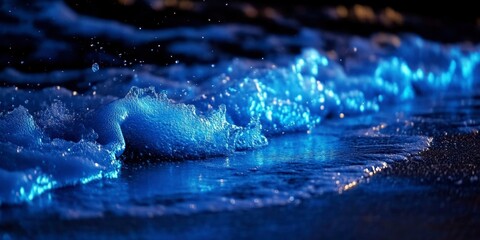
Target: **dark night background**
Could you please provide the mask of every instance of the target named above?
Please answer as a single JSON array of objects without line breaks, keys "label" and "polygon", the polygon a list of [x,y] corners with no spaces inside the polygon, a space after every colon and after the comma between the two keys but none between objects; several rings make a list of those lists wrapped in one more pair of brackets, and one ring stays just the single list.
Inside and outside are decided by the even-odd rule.
[{"label": "dark night background", "polygon": [[[378,32],[403,33],[415,33],[427,39],[449,43],[468,41],[477,43],[480,39],[480,20],[473,1],[437,2],[395,1],[298,1],[289,2],[269,1],[197,1],[175,0],[166,1],[130,0],[81,1],[77,0],[65,0],[72,9],[80,14],[118,21],[142,29],[168,29],[184,26],[205,26],[215,24],[243,23],[258,27],[272,34],[291,36],[296,34],[304,27],[326,30],[335,33],[368,36]],[[33,24],[39,31],[48,33],[51,38],[70,45],[69,50],[59,53],[61,59],[40,57],[34,53],[43,40],[33,36],[4,33],[3,39],[0,43],[0,51],[4,53],[0,58],[0,68],[13,67],[25,72],[43,72],[58,69],[75,69],[91,63],[90,46],[93,42],[100,42],[103,46],[104,61],[111,66],[120,65],[109,60],[121,50],[124,58],[130,61],[141,60],[146,63],[163,65],[171,62],[168,46],[181,39],[170,39],[144,44],[99,36],[94,39],[65,34],[63,29],[43,20],[34,20]],[[272,53],[281,53],[284,49],[255,50],[247,49],[236,43],[213,42],[209,43],[227,58],[240,57],[260,58]],[[4,10],[0,12],[0,20],[6,23],[14,24],[24,21],[21,17]],[[30,9],[34,13],[36,4],[28,1],[15,1],[16,9]],[[176,55],[178,59],[185,63],[205,62],[205,59],[197,59],[186,56]],[[220,60],[220,54],[210,56],[207,62],[214,62]],[[286,52],[298,53],[301,49],[294,47],[287,47]],[[147,51],[158,44],[163,47],[153,52]],[[265,37],[253,35],[240,37],[247,39]],[[21,64],[22,60],[31,64]],[[66,56],[75,56],[75,58],[66,58]]]},{"label": "dark night background", "polygon": [[[416,32],[424,37],[441,41],[451,42],[467,40],[476,41],[480,40],[479,29],[479,16],[473,1],[459,1],[451,2],[447,1],[427,2],[409,0],[405,1],[350,1],[346,0],[336,1],[310,1],[302,0],[290,2],[274,1],[192,1],[200,6],[201,11],[187,8],[178,8],[183,1],[169,1],[173,4],[165,6],[160,9],[153,9],[148,1],[117,1],[113,0],[101,1],[88,1],[66,0],[71,6],[80,12],[103,18],[117,19],[119,21],[146,28],[157,28],[172,27],[182,25],[199,25],[218,22],[225,23],[229,22],[258,24],[274,31],[282,31],[281,27],[260,11],[270,8],[276,10],[287,18],[298,22],[305,26],[349,33],[367,35],[377,31],[400,32]],[[405,23],[388,25],[378,21],[370,22],[359,19],[354,10],[356,5],[368,7],[376,13],[380,12],[389,7],[405,16]],[[350,10],[348,17],[336,19],[328,15],[326,9],[343,6]],[[259,11],[257,16],[252,18],[246,18],[242,6],[250,5]],[[290,29],[283,29],[286,33]]]}]

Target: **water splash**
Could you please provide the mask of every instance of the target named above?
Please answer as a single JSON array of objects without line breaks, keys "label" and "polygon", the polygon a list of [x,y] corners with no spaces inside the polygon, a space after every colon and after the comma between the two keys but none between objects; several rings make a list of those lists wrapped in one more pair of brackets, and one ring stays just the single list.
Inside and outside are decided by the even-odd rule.
[{"label": "water splash", "polygon": [[99,71],[100,68],[98,63],[94,63],[94,65],[93,63],[91,68],[93,72],[95,72]]}]

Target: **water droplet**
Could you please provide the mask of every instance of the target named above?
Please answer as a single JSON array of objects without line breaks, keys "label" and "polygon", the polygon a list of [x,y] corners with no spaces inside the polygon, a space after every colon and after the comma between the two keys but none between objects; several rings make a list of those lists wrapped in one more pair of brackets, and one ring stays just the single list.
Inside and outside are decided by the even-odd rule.
[{"label": "water droplet", "polygon": [[93,72],[97,72],[99,70],[99,66],[98,63],[94,63],[93,65],[92,63],[92,70]]}]

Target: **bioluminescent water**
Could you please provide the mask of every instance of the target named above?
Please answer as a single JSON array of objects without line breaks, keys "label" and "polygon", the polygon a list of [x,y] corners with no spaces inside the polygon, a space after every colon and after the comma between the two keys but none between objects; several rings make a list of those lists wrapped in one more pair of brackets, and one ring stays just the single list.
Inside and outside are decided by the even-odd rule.
[{"label": "bioluminescent water", "polygon": [[[126,24],[79,14],[75,12],[62,1],[37,1],[35,14],[26,11],[16,11],[17,23],[1,23],[2,32],[10,36],[26,34],[40,41],[34,55],[41,59],[56,58],[59,65],[75,45],[63,40],[73,38],[84,38],[92,41],[88,56],[92,60],[81,67],[31,73],[18,67],[6,67],[0,73],[3,86],[0,90],[0,205],[13,207],[1,214],[8,218],[27,207],[29,214],[50,213],[66,218],[97,217],[106,215],[151,216],[245,209],[292,204],[327,193],[347,191],[394,163],[412,159],[430,146],[432,139],[439,132],[437,120],[417,115],[428,111],[452,96],[462,99],[477,96],[480,83],[480,46],[466,43],[450,44],[427,40],[413,34],[377,34],[367,37],[329,33],[316,29],[302,28],[293,36],[270,34],[257,27],[243,24],[214,24],[200,28],[190,27],[157,30],[136,28]],[[189,62],[172,58],[171,64],[161,65],[142,60],[124,61],[121,51],[113,57],[103,50],[108,41],[144,45],[139,51],[155,52],[159,46],[155,41],[167,41],[169,51],[194,59]],[[212,53],[209,49],[215,44],[239,44],[247,50],[295,47],[300,51],[279,53],[274,51],[261,58],[234,56],[222,52]],[[466,111],[467,117],[455,124],[455,131],[478,132],[478,121]],[[46,33],[37,30],[47,25],[58,31],[58,39],[46,37]],[[5,1],[3,9],[14,6],[13,1]],[[457,108],[455,104],[445,104],[446,108]],[[435,123],[436,129],[428,129],[430,123]]]}]

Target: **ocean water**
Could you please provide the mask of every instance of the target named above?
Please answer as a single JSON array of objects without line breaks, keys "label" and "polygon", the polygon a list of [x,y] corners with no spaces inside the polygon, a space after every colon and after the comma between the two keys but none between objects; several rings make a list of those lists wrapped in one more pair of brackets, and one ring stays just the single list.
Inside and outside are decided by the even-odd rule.
[{"label": "ocean water", "polygon": [[[414,34],[376,34],[369,37],[331,33],[303,27],[294,36],[281,36],[250,25],[238,24],[214,24],[200,28],[142,29],[77,13],[62,1],[37,1],[34,14],[24,7],[12,14],[19,22],[2,24],[2,32],[10,37],[26,34],[40,41],[39,47],[25,64],[40,64],[34,59],[58,56],[53,62],[62,65],[62,56],[76,46],[72,37],[90,39],[90,63],[39,72],[25,71],[26,66],[6,66],[0,73],[3,85],[0,89],[0,188],[1,222],[6,223],[22,219],[46,218],[77,219],[103,218],[109,216],[148,217],[242,210],[296,204],[308,199],[321,199],[324,193],[340,193],[352,189],[393,164],[408,160],[420,160],[418,156],[430,147],[433,137],[451,133],[478,133],[478,101],[480,46],[470,43],[442,43],[424,39]],[[162,65],[138,59],[128,59],[119,52],[103,50],[109,41],[152,47],[137,51],[154,51],[155,41],[173,41],[167,48],[172,54],[170,64]],[[231,56],[228,51],[211,53],[212,43],[227,43],[241,45],[246,49],[261,49],[270,53],[263,57]],[[299,52],[275,53],[274,47],[299,47]],[[46,25],[60,32],[52,35],[39,33]],[[13,1],[5,1],[3,11],[16,5]],[[174,53],[189,58],[191,62],[175,59]],[[333,48],[324,47],[334,41]]]}]

